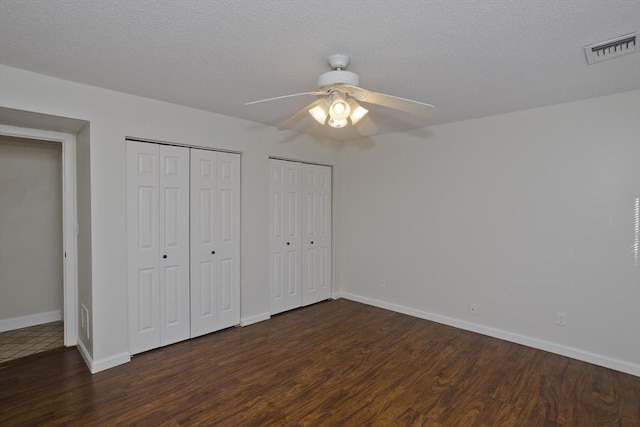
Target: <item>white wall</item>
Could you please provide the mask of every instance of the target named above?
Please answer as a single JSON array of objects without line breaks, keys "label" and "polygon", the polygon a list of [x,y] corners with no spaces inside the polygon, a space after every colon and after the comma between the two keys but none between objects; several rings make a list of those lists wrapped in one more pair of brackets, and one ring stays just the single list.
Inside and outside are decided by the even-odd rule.
[{"label": "white wall", "polygon": [[[78,182],[79,221],[89,211],[91,265],[79,273],[80,299],[90,299],[93,348],[90,354],[101,369],[126,361],[128,354],[126,295],[125,184],[125,136],[242,152],[242,215],[241,318],[258,319],[268,314],[268,156],[274,156],[334,165],[334,288],[342,286],[347,296],[553,350],[628,371],[640,372],[640,274],[633,260],[634,199],[640,192],[640,116],[639,91],[345,143],[334,143],[285,132],[246,121],[56,79],[0,65],[0,106],[90,121],[86,147],[78,142],[78,162],[87,157],[90,164],[78,165],[78,180],[90,181],[90,202]],[[567,313],[567,327],[554,325],[557,311]],[[478,303],[479,313],[473,316],[468,313],[469,302]],[[379,288],[380,278],[387,280],[386,289]]]},{"label": "white wall", "polygon": [[[63,301],[63,254],[62,231],[62,148],[60,142],[39,141],[0,135],[0,322],[21,327],[36,323],[28,321],[35,317],[57,311],[60,318]],[[47,320],[52,320],[48,314]]]},{"label": "white wall", "polygon": [[[640,194],[640,91],[633,92],[383,136],[354,142],[344,154],[340,164],[342,172],[342,285],[346,296],[584,359],[640,375],[640,274],[632,252],[634,235],[634,201]],[[556,326],[556,312],[567,313],[567,326]],[[477,303],[479,314],[469,314],[469,303]],[[386,288],[380,288],[380,278],[387,281]]]},{"label": "white wall", "polygon": [[[258,318],[268,314],[268,156],[274,156],[333,165],[339,157],[333,143],[302,135],[278,131],[274,128],[207,112],[70,82],[0,65],[0,103],[5,107],[85,120],[90,122],[91,246],[91,285],[93,349],[91,355],[99,370],[128,360],[126,280],[125,200],[125,136],[197,146],[242,152],[241,281],[241,317]],[[336,203],[334,212],[340,207]]]}]

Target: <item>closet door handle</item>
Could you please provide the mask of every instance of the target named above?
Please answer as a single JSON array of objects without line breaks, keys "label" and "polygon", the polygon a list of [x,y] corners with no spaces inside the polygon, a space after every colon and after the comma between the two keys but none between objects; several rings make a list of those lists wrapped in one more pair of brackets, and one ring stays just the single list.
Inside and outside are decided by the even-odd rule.
[{"label": "closet door handle", "polygon": [[287,242],[286,245],[290,245],[290,242]]},{"label": "closet door handle", "polygon": [[314,244],[314,241],[309,242],[312,244]]},{"label": "closet door handle", "polygon": [[166,253],[164,256],[163,254],[163,258],[166,259],[167,257]]},{"label": "closet door handle", "polygon": [[212,251],[211,254],[214,255],[215,255],[215,251]]}]

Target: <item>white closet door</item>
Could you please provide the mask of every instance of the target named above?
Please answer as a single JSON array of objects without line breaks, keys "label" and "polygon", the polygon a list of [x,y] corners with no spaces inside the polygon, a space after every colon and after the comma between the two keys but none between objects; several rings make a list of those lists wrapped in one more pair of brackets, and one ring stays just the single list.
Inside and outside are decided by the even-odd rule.
[{"label": "white closet door", "polygon": [[240,232],[239,227],[240,211],[240,155],[220,152],[192,149],[191,156],[191,336],[195,337],[238,324],[240,319],[239,289],[240,263]]},{"label": "white closet door", "polygon": [[160,297],[161,345],[166,345],[190,338],[189,292],[189,149],[181,147],[159,146],[160,173],[159,184],[160,227],[159,242],[161,255],[160,262]]},{"label": "white closet door", "polygon": [[270,281],[271,313],[276,314],[302,305],[302,262],[301,233],[300,226],[301,204],[302,168],[300,163],[270,159],[270,227]]},{"label": "white closet door", "polygon": [[127,141],[127,273],[129,300],[129,343],[131,355],[189,338],[189,255],[188,208],[189,164],[188,149],[131,141]]},{"label": "white closet door", "polygon": [[129,300],[129,345],[131,354],[139,353],[160,346],[160,304],[159,273],[160,267],[158,190],[159,186],[159,145],[127,141],[126,146],[127,161],[126,165],[127,181],[127,273]]},{"label": "white closet door", "polygon": [[302,166],[303,178],[302,192],[303,196],[303,208],[302,217],[303,241],[302,294],[303,300],[301,305],[307,305],[331,298],[331,167],[305,164]]},{"label": "white closet door", "polygon": [[215,253],[215,246],[214,237],[218,232],[216,228],[216,215],[218,202],[216,196],[217,153],[193,149],[191,153],[191,314],[191,336],[195,337],[214,331],[216,324],[216,317],[215,306],[217,298],[217,288],[216,279],[218,275],[217,265],[214,261]]},{"label": "white closet door", "polygon": [[217,182],[219,234],[215,236],[216,254],[219,272],[218,285],[218,321],[217,330],[240,324],[240,155],[220,152],[218,156],[218,178]]}]

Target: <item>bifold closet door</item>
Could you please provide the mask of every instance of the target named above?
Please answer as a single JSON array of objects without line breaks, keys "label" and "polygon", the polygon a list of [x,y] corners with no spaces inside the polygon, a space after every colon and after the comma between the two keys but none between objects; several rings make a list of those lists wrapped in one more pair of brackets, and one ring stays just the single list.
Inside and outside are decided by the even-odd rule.
[{"label": "bifold closet door", "polygon": [[302,242],[300,222],[301,213],[302,164],[294,162],[270,159],[270,261],[270,278],[271,314],[275,314],[298,307],[302,306]]},{"label": "bifold closet door", "polygon": [[127,141],[127,274],[129,298],[129,332],[130,352],[134,354],[190,338],[189,314],[189,152],[186,148],[166,146],[132,141]]},{"label": "bifold closet door", "polygon": [[302,217],[303,260],[302,271],[302,305],[308,305],[331,298],[331,176],[331,168],[326,166],[303,164],[302,169],[303,178],[302,183],[303,202]]},{"label": "bifold closet door", "polygon": [[240,318],[240,297],[239,293],[240,267],[240,155],[235,154],[195,149],[191,149],[191,319],[191,338],[239,324]]},{"label": "bifold closet door", "polygon": [[331,298],[331,168],[327,166],[304,164],[296,162],[270,159],[270,281],[271,313],[274,314]]}]

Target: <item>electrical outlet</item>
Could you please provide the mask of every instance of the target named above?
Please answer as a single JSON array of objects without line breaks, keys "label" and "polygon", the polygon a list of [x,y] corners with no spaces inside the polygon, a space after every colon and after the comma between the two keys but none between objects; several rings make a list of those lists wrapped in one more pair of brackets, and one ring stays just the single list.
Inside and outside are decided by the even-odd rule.
[{"label": "electrical outlet", "polygon": [[475,303],[470,303],[469,306],[469,313],[472,314],[478,314],[478,305]]},{"label": "electrical outlet", "polygon": [[384,279],[379,279],[379,287],[383,289],[385,289],[387,286],[387,281]]},{"label": "electrical outlet", "polygon": [[565,313],[557,312],[557,317],[556,322],[558,326],[566,326],[566,315]]}]

